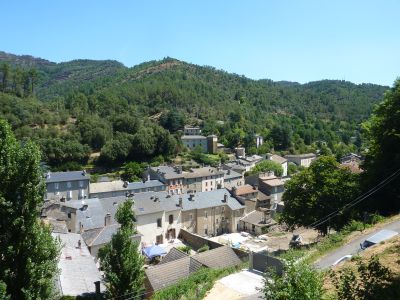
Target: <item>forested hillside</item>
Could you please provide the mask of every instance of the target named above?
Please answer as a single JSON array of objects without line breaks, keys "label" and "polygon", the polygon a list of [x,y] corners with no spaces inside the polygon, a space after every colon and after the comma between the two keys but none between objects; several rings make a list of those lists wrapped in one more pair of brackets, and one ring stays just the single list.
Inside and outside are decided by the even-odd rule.
[{"label": "forested hillside", "polygon": [[[345,152],[358,150],[362,143],[358,125],[369,116],[374,105],[380,101],[387,87],[370,84],[357,85],[349,82],[326,80],[302,84],[287,82],[274,82],[270,80],[253,80],[206,66],[202,67],[169,58],[148,62],[129,68],[115,61],[76,60],[59,64],[28,56],[17,56],[0,51],[0,117],[8,119],[19,139],[31,137],[41,145],[47,161],[53,168],[68,164],[85,164],[91,152],[102,151],[99,163],[111,165],[127,160],[149,160],[159,156],[167,157],[181,150],[177,131],[186,123],[201,125],[205,133],[215,133],[226,146],[234,147],[240,144],[246,146],[249,152],[264,152],[273,150],[292,153],[319,150],[326,154],[332,152],[338,156]],[[262,134],[267,142],[262,149],[255,149],[253,138],[254,133]]]}]

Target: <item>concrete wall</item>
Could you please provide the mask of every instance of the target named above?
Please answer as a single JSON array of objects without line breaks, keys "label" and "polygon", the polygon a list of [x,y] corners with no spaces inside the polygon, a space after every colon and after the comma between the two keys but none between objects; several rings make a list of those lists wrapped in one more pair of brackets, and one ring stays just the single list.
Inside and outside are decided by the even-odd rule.
[{"label": "concrete wall", "polygon": [[264,272],[268,269],[270,268],[274,269],[277,273],[277,274],[282,275],[283,269],[283,263],[278,259],[274,257],[261,253],[259,253],[251,252],[249,256],[249,268],[252,269],[262,272]]}]

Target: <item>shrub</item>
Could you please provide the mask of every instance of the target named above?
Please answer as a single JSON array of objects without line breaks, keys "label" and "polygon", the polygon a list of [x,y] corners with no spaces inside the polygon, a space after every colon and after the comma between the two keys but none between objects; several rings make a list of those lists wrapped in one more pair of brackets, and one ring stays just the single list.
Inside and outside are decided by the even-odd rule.
[{"label": "shrub", "polygon": [[197,250],[198,253],[204,252],[209,250],[209,246],[206,244],[204,245]]},{"label": "shrub", "polygon": [[190,254],[190,252],[192,248],[190,246],[186,246],[187,245],[183,246],[176,247],[176,249],[177,249],[188,254]]}]

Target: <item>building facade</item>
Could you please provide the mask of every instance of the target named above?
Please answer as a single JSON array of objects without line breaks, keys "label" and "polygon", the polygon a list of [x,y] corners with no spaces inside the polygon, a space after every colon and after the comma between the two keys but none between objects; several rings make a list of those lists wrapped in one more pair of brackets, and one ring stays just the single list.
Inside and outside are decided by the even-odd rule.
[{"label": "building facade", "polygon": [[61,200],[84,199],[89,197],[89,186],[90,178],[88,174],[84,171],[73,171],[71,172],[47,172],[45,175],[46,190],[45,199],[50,200]]}]

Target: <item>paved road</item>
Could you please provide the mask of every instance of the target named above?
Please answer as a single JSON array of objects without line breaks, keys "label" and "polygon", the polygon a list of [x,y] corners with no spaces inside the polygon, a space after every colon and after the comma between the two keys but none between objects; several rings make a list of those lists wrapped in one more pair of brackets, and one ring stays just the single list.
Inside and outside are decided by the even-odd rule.
[{"label": "paved road", "polygon": [[325,269],[330,267],[335,261],[344,256],[349,254],[353,255],[360,251],[360,245],[366,238],[371,236],[377,232],[383,229],[387,229],[396,231],[400,233],[400,220],[386,224],[381,228],[367,234],[364,234],[351,241],[351,242],[335,250],[322,258],[314,264],[317,269]]}]

